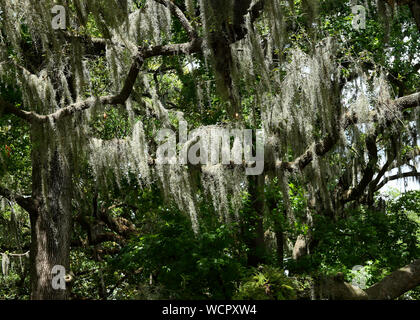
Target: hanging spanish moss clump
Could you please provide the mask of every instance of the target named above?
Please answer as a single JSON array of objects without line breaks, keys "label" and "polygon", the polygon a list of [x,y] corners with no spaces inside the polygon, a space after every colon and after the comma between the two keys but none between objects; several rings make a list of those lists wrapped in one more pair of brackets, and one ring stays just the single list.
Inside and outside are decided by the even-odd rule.
[{"label": "hanging spanish moss clump", "polygon": [[264,103],[263,123],[267,132],[277,131],[281,146],[293,149],[298,157],[309,146],[320,137],[337,130],[337,119],[342,111],[337,106],[340,94],[336,84],[339,77],[339,68],[334,62],[334,49],[332,39],[328,39],[318,45],[315,53],[311,56],[297,49],[291,51],[289,63],[285,65],[286,75],[277,85],[279,89],[274,96],[270,95],[261,96],[260,100]]},{"label": "hanging spanish moss clump", "polygon": [[149,161],[148,149],[144,133],[141,122],[137,122],[133,129],[132,136],[124,140],[116,139],[108,141],[92,139],[90,146],[90,156],[89,160],[98,184],[104,187],[113,185],[113,182],[121,183],[123,180],[130,181],[130,174],[135,174],[138,179],[138,184],[141,186],[147,185],[150,180]]},{"label": "hanging spanish moss clump", "polygon": [[8,274],[10,264],[10,260],[7,254],[3,253],[1,254],[2,266],[2,270],[3,276],[7,276]]},{"label": "hanging spanish moss clump", "polygon": [[[201,183],[208,196],[208,198],[212,200],[214,209],[219,213],[220,220],[228,224],[232,222],[234,218],[237,222],[239,219],[239,210],[242,206],[242,197],[247,186],[248,182],[245,169],[243,162],[243,152],[244,138],[242,134],[242,130],[238,127],[225,128],[220,126],[209,126],[200,128],[196,131],[200,136],[203,142],[202,146],[209,151],[207,155],[207,161],[206,165],[202,167]],[[233,142],[228,145],[224,145],[222,135],[229,134],[233,138]],[[230,160],[228,164],[225,159],[226,154],[230,154]],[[232,212],[235,217],[230,217]]]},{"label": "hanging spanish moss clump", "polygon": [[284,13],[287,9],[286,6],[288,3],[289,9],[293,12],[294,8],[293,1],[286,3],[279,1],[274,0],[270,0],[266,2],[267,8],[265,15],[267,16],[266,27],[270,28],[268,40],[270,43],[272,40],[272,50],[267,49],[267,54],[272,54],[274,50],[282,51],[286,42],[287,28],[285,21],[286,18]]},{"label": "hanging spanish moss clump", "polygon": [[[219,215],[219,221],[229,224],[234,220],[239,220],[239,210],[242,205],[242,196],[246,188],[247,182],[244,167],[242,163],[242,150],[243,140],[240,134],[234,135],[233,148],[228,150],[226,145],[220,149],[220,132],[230,132],[227,128],[216,126],[198,127],[190,133],[185,141],[181,141],[177,148],[178,152],[174,151],[166,155],[164,163],[160,161],[155,165],[155,171],[160,180],[165,195],[168,199],[176,202],[179,208],[189,213],[195,233],[199,232],[199,219],[198,204],[203,201],[211,201],[215,210]],[[176,142],[176,138],[170,135],[166,142],[173,146]],[[227,151],[233,157],[228,163],[224,162]],[[205,198],[198,192],[200,184],[202,186]],[[231,161],[236,163],[232,169]],[[161,160],[161,154],[156,159]],[[182,114],[179,121],[183,121]]]},{"label": "hanging spanish moss clump", "polygon": [[[272,86],[264,86],[273,92],[260,90],[258,100],[262,105],[262,119],[265,132],[268,137],[266,144],[266,156],[269,160],[276,159],[288,161],[291,151],[294,158],[302,154],[312,146],[312,159],[311,166],[304,172],[314,189],[325,210],[332,211],[333,206],[328,188],[329,180],[339,168],[334,168],[330,171],[330,166],[325,165],[324,160],[316,156],[315,143],[327,135],[340,136],[341,140],[345,140],[344,133],[340,127],[340,118],[345,111],[341,106],[341,92],[338,85],[340,78],[340,66],[335,63],[335,42],[331,39],[326,39],[318,43],[313,54],[308,54],[297,48],[290,49],[288,61],[281,70],[286,76],[270,76],[278,81],[277,83],[270,80]],[[279,170],[280,181],[284,204],[289,220],[294,220],[290,207],[289,192],[289,179],[287,171]],[[268,65],[260,63],[258,68],[261,75],[268,69]]]},{"label": "hanging spanish moss clump", "polygon": [[375,113],[378,121],[380,125],[385,125],[388,123],[394,123],[396,119],[402,120],[402,116],[397,106],[393,103],[391,86],[387,83],[386,76],[382,73],[380,73],[379,76],[374,79],[373,86],[377,92],[374,92],[376,98]]},{"label": "hanging spanish moss clump", "polygon": [[197,234],[199,231],[199,224],[196,194],[191,177],[191,172],[183,166],[175,165],[156,165],[156,172],[162,183],[164,189],[164,193],[167,199],[176,203],[179,209],[184,211],[185,213],[189,214],[193,230]]},{"label": "hanging spanish moss clump", "polygon": [[[33,110],[42,114],[52,112],[64,106],[71,101],[68,82],[65,75],[68,59],[64,48],[57,33],[49,22],[52,21],[51,2],[47,1],[36,2],[30,1],[1,1],[2,13],[2,23],[5,33],[0,35],[0,51],[6,65],[0,71],[9,70],[14,70],[22,88],[23,98],[25,105],[31,106]],[[11,45],[16,50],[13,55],[6,55],[7,45]],[[30,50],[21,44],[30,40],[32,41]],[[30,55],[38,55],[36,57]]]},{"label": "hanging spanish moss clump", "polygon": [[196,7],[195,6],[195,1],[193,0],[185,0],[185,7],[187,12],[189,16],[195,16],[195,11]]}]

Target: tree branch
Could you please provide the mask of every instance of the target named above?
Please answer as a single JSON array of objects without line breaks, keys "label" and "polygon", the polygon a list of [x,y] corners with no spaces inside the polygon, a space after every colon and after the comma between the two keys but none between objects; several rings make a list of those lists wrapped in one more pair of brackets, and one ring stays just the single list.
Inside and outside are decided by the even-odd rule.
[{"label": "tree branch", "polygon": [[376,166],[378,161],[378,158],[376,142],[376,134],[372,134],[366,138],[366,145],[368,152],[369,161],[366,167],[363,171],[363,174],[362,178],[356,187],[350,189],[344,192],[343,200],[342,198],[343,203],[358,199],[362,195],[369,184],[372,180],[375,173]]},{"label": "tree branch", "polygon": [[415,177],[420,178],[420,172],[414,171],[410,172],[407,172],[399,174],[393,175],[394,176],[389,176],[383,179],[381,183],[376,187],[374,191],[378,191],[385,186],[388,182],[400,179],[400,178]]},{"label": "tree branch", "polygon": [[392,273],[379,282],[375,284],[366,290],[369,300],[388,300],[397,298],[406,292],[415,288],[420,285],[420,259],[417,259],[412,263],[397,270]]},{"label": "tree branch", "polygon": [[[167,0],[154,0],[168,7],[175,16],[179,19],[191,38],[190,42],[178,44],[158,45],[153,47],[145,48],[140,48],[137,56],[135,57],[122,90],[119,94],[111,96],[95,97],[88,98],[87,100],[73,104],[68,107],[61,109],[54,113],[47,116],[40,116],[42,121],[47,121],[50,116],[57,120],[80,111],[86,110],[93,106],[98,102],[102,104],[109,104],[107,105],[117,104],[121,105],[124,104],[132,92],[133,87],[145,59],[158,56],[172,56],[182,54],[191,54],[201,52],[202,48],[203,39],[198,37],[195,31],[180,8],[171,1]],[[251,20],[255,21],[260,14],[264,6],[264,1],[260,0],[246,12],[251,15]],[[232,39],[232,43],[241,39],[247,34],[243,33],[236,38]]]},{"label": "tree branch", "polygon": [[[286,170],[290,172],[295,172],[303,169],[312,162],[314,154],[313,150],[317,156],[323,156],[327,153],[334,147],[337,142],[339,138],[339,134],[336,132],[328,134],[324,139],[317,142],[314,142],[303,154],[299,156],[294,160],[290,162],[276,161],[275,167],[278,169]],[[342,129],[344,130],[348,128],[351,124],[357,124],[358,120],[357,116],[354,114],[347,113],[344,117],[342,121]]]},{"label": "tree branch", "polygon": [[27,197],[20,195],[15,194],[9,190],[4,188],[0,186],[0,196],[2,196],[11,201],[14,201],[25,210],[30,214],[33,214],[37,212],[37,208],[36,204],[33,200],[32,197]]},{"label": "tree branch", "polygon": [[[290,162],[276,161],[275,166],[278,169],[286,170],[290,172],[295,172],[298,170],[303,170],[306,166],[312,162],[314,156],[313,151],[314,149],[317,156],[323,156],[333,148],[339,139],[339,135],[336,133],[332,134],[329,134],[321,140],[312,144],[304,153]],[[399,109],[401,111],[407,110],[407,109],[420,106],[420,92],[419,92],[394,100],[393,102]],[[350,125],[357,124],[359,120],[356,114],[346,113],[342,119],[341,123],[342,130],[346,130]],[[375,120],[375,115],[371,118]]]},{"label": "tree branch", "polygon": [[27,251],[27,252],[20,254],[19,254],[14,253],[14,254],[9,253],[8,256],[15,257],[25,257],[29,258],[29,255],[30,251]]},{"label": "tree branch", "polygon": [[82,43],[87,47],[88,51],[87,53],[98,55],[104,54],[106,50],[106,47],[107,43],[113,43],[110,41],[105,40],[107,39],[93,37],[78,35],[74,35],[69,32],[63,32],[63,37],[71,41],[76,40]]},{"label": "tree branch", "polygon": [[[145,48],[139,48],[139,52],[135,57],[123,87],[119,94],[99,97],[91,97],[85,100],[73,104],[48,115],[40,115],[33,113],[28,114],[12,110],[22,116],[32,119],[30,121],[47,122],[51,118],[57,121],[72,114],[86,110],[92,107],[97,103],[109,105],[123,105],[132,93],[134,85],[145,59],[158,56],[170,56],[182,54],[193,54],[201,51],[203,39],[198,37],[196,32],[180,8],[171,1],[167,0],[154,0],[169,8],[174,15],[179,19],[191,38],[190,42],[178,44],[158,45],[153,47]],[[260,14],[264,6],[264,1],[260,0],[252,7],[247,11],[251,16],[252,21],[255,21]],[[94,44],[102,46],[105,44],[102,39],[98,39]],[[237,41],[244,37],[245,32],[237,38],[231,41]]]},{"label": "tree branch", "polygon": [[161,4],[170,9],[171,13],[178,18],[184,28],[189,36],[190,40],[193,40],[197,38],[197,33],[192,26],[180,8],[173,2],[169,0],[154,0],[157,2]]},{"label": "tree branch", "polygon": [[181,54],[190,54],[200,52],[201,50],[202,39],[198,38],[190,42],[179,44],[160,45],[147,48],[141,48],[138,54],[134,58],[129,72],[122,89],[117,95],[113,95],[98,97],[91,97],[83,101],[75,103],[65,108],[60,109],[54,113],[47,116],[39,116],[39,119],[46,122],[51,117],[57,121],[72,114],[86,110],[92,107],[97,103],[108,105],[123,105],[132,93],[136,79],[144,63],[145,59],[157,56],[169,56]]},{"label": "tree branch", "polygon": [[[26,255],[27,252],[29,252],[29,246],[24,246],[21,248],[16,247],[12,247],[1,245],[0,246],[0,252],[4,253],[5,252],[12,252],[25,251],[25,253],[24,254],[20,254],[20,256]],[[10,253],[7,255],[14,256],[16,255],[14,254],[10,254]]]},{"label": "tree branch", "polygon": [[119,204],[121,205],[115,205],[108,208],[102,208],[99,212],[99,217],[111,230],[115,232],[119,235],[123,237],[127,237],[131,235],[136,233],[136,229],[135,225],[126,219],[121,217],[113,217],[107,212],[112,209],[120,206],[124,206],[124,204]]},{"label": "tree branch", "polygon": [[6,101],[1,97],[0,98],[0,116],[2,113],[7,114],[11,114],[16,116],[21,119],[31,123],[37,120],[39,120],[39,116],[35,113],[26,111],[18,108],[14,106],[10,103]]},{"label": "tree branch", "polygon": [[399,111],[403,111],[407,109],[420,106],[420,92],[418,92],[410,95],[399,98],[394,101],[396,106],[401,110]]}]

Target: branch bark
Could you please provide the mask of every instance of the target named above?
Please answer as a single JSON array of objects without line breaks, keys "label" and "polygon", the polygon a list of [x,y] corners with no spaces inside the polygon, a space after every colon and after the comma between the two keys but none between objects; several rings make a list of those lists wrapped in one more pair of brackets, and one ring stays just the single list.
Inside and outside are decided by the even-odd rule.
[{"label": "branch bark", "polygon": [[343,278],[337,276],[323,279],[318,285],[317,289],[320,294],[320,298],[326,298],[334,300],[390,300],[398,298],[406,292],[415,288],[420,285],[420,259],[414,260],[414,262],[395,271],[377,283],[365,290],[363,290],[348,283],[344,282]]},{"label": "branch bark", "polygon": [[11,201],[14,201],[25,210],[30,214],[36,214],[37,210],[37,207],[35,201],[31,198],[33,197],[27,197],[17,194],[16,194],[9,190],[0,186],[0,196],[2,196]]},{"label": "branch bark", "polygon": [[416,22],[417,27],[420,33],[420,0],[415,0],[410,3],[410,8],[413,16]]},{"label": "branch bark", "polygon": [[420,106],[420,92],[418,92],[410,95],[399,98],[394,101],[396,105],[400,110],[401,111],[403,111],[407,109]]},{"label": "branch bark", "polygon": [[363,174],[362,178],[359,183],[355,187],[348,190],[344,192],[344,196],[342,200],[343,202],[347,202],[358,199],[364,192],[369,184],[372,180],[374,176],[376,167],[378,160],[378,155],[376,143],[376,134],[372,134],[366,138],[366,148],[367,146],[369,160],[367,164],[365,169],[363,170]]},{"label": "branch bark", "polygon": [[420,259],[417,259],[412,263],[397,270],[392,273],[379,282],[375,284],[366,290],[369,300],[388,300],[397,298],[406,292],[415,288],[420,285]]},{"label": "branch bark", "polygon": [[20,109],[14,106],[10,103],[6,101],[2,98],[0,96],[0,116],[2,113],[7,114],[11,114],[17,116],[17,117],[30,123],[39,119],[39,117],[37,114]]},{"label": "branch bark", "polygon": [[389,176],[383,179],[381,183],[375,188],[375,192],[378,191],[385,186],[388,182],[400,179],[400,178],[415,177],[420,178],[420,172],[414,171],[410,172],[407,172],[399,174],[393,175],[394,176]]},{"label": "branch bark", "polygon": [[139,53],[135,56],[124,85],[121,91],[116,95],[97,97],[91,97],[83,101],[75,103],[65,108],[59,110],[52,114],[45,116],[39,116],[38,119],[45,122],[51,117],[57,121],[74,114],[88,109],[92,107],[97,103],[108,105],[123,105],[132,93],[138,75],[146,59],[157,56],[171,56],[181,54],[190,54],[200,52],[201,50],[202,39],[198,38],[190,42],[179,44],[160,45],[147,48],[140,48]]},{"label": "branch bark", "polygon": [[170,9],[171,13],[176,17],[177,17],[186,31],[190,38],[190,40],[193,40],[197,38],[197,33],[192,26],[186,17],[183,12],[174,2],[167,0],[154,0],[157,2],[165,6]]},{"label": "branch bark", "polygon": [[[299,170],[303,170],[306,166],[312,162],[314,154],[313,155],[314,150],[317,156],[323,156],[333,149],[339,138],[339,134],[329,134],[318,142],[314,142],[304,153],[293,160],[289,162],[276,161],[275,166],[278,169],[282,169],[291,172],[295,172]],[[420,106],[420,92],[419,92],[394,100],[393,102],[399,109],[401,111]],[[342,130],[346,130],[351,125],[356,124],[360,121],[355,114],[347,113],[343,116],[341,123]],[[371,119],[375,119],[375,115],[373,115]]]}]

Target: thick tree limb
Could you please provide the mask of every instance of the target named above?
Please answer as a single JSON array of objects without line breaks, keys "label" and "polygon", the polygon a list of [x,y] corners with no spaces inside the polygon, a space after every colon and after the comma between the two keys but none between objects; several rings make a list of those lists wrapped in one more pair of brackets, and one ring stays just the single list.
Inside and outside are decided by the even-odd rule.
[{"label": "thick tree limb", "polygon": [[37,212],[37,208],[36,204],[31,197],[26,197],[21,195],[15,194],[9,190],[4,188],[0,186],[0,196],[2,196],[9,200],[14,201],[25,210],[30,214],[34,214]]},{"label": "thick tree limb", "polygon": [[[379,181],[386,171],[393,159],[389,159],[385,165],[380,171],[376,179],[372,181],[375,173],[378,160],[376,142],[376,138],[380,132],[384,129],[386,125],[383,125],[378,127],[374,134],[366,138],[366,144],[368,152],[369,161],[366,167],[363,171],[362,179],[357,186],[346,191],[342,199],[343,203],[358,199],[363,195],[367,187],[369,186],[369,193],[368,198],[373,196],[373,192],[377,191],[390,181],[383,181],[380,186],[376,187]],[[420,93],[416,93],[411,95],[397,99],[394,102],[397,107],[402,111],[413,107],[420,106]],[[413,176],[413,173],[408,173],[407,176]],[[392,177],[392,180],[399,179],[395,177]],[[404,178],[404,175],[399,176]]]},{"label": "thick tree limb", "polygon": [[116,95],[97,97],[92,97],[80,102],[75,103],[65,108],[60,109],[54,113],[47,116],[39,116],[39,120],[46,121],[51,117],[57,121],[72,114],[86,110],[92,107],[97,103],[108,105],[120,105],[124,104],[131,94],[133,90],[136,79],[144,63],[145,59],[157,56],[169,56],[181,54],[192,54],[201,51],[202,39],[196,39],[190,42],[179,44],[160,45],[148,48],[140,48],[138,55],[135,57],[121,92]]},{"label": "thick tree limb", "polygon": [[99,217],[111,230],[115,232],[119,235],[123,237],[128,237],[136,233],[136,229],[135,225],[126,219],[121,217],[113,217],[107,212],[110,210],[119,206],[119,205],[114,205],[116,206],[112,206],[109,208],[102,208],[99,212]]},{"label": "thick tree limb", "polygon": [[295,172],[299,170],[303,170],[304,168],[312,162],[314,155],[314,151],[317,156],[323,156],[331,150],[335,145],[338,140],[338,135],[329,134],[323,139],[318,142],[314,143],[301,155],[294,160],[290,162],[286,162],[278,161],[276,163],[276,168],[286,170],[290,172]]},{"label": "thick tree limb", "polygon": [[9,253],[8,256],[15,257],[28,257],[29,259],[29,255],[30,251],[28,251],[26,252],[21,254],[13,253],[15,254]]},{"label": "thick tree limb", "polygon": [[[29,246],[24,246],[20,248],[16,247],[12,247],[3,245],[0,245],[0,252],[3,253],[7,251],[8,252],[15,252],[22,251],[29,252]],[[10,254],[8,255],[14,256],[14,254]],[[21,256],[25,255],[26,254],[21,254]]]},{"label": "thick tree limb", "polygon": [[3,112],[3,114],[11,114],[16,116],[19,118],[24,120],[28,122],[32,122],[38,120],[39,120],[39,116],[35,113],[29,112],[18,108],[14,106],[10,103],[6,101],[2,98],[0,96],[0,116]]},{"label": "thick tree limb", "polygon": [[[123,243],[132,235],[136,234],[137,231],[135,225],[125,218],[119,217],[113,217],[107,212],[113,209],[121,206],[125,206],[125,204],[120,204],[98,210],[98,200],[97,193],[93,199],[93,221],[83,214],[78,215],[76,219],[82,228],[87,232],[88,238],[86,245],[98,245],[104,242],[110,241],[119,243]],[[73,241],[72,246],[83,246],[82,241]],[[108,232],[103,230],[103,226],[107,226],[112,232]]]},{"label": "thick tree limb", "polygon": [[378,173],[375,179],[370,183],[369,187],[369,191],[372,195],[376,190],[375,189],[384,175],[385,175],[388,170],[388,169],[392,163],[395,159],[395,152],[393,155],[388,158],[386,162]]},{"label": "thick tree limb", "polygon": [[[277,161],[275,165],[276,169],[286,170],[290,172],[295,172],[303,169],[312,162],[314,155],[314,151],[317,156],[323,156],[331,150],[335,146],[340,136],[336,133],[330,133],[323,139],[317,142],[314,142],[303,154],[299,156],[294,160],[290,162]],[[342,122],[342,126],[343,130],[347,129],[350,125],[358,122],[356,115],[348,113],[344,116]]]},{"label": "thick tree limb", "polygon": [[344,281],[344,276],[340,273],[335,276],[331,277],[321,277],[321,279],[315,279],[315,299],[343,300],[367,300],[369,295],[363,290]]},{"label": "thick tree limb", "polygon": [[406,292],[415,288],[420,285],[420,259],[417,259],[412,263],[397,270],[392,273],[379,282],[375,284],[366,290],[365,290],[370,300],[388,300],[397,298]]},{"label": "thick tree limb", "polygon": [[417,27],[420,33],[420,0],[412,0],[410,4],[410,8],[413,16],[416,22]]},{"label": "thick tree limb", "polygon": [[344,196],[342,200],[343,202],[347,202],[358,199],[364,192],[369,184],[372,180],[374,176],[376,167],[378,160],[377,148],[376,143],[376,134],[366,137],[366,146],[368,151],[368,155],[369,159],[368,163],[363,171],[363,175],[361,180],[358,185],[344,192]]},{"label": "thick tree limb", "polygon": [[414,262],[395,271],[377,283],[365,290],[363,290],[348,283],[344,282],[343,277],[337,276],[324,278],[317,284],[316,289],[319,297],[335,300],[389,300],[398,298],[406,292],[415,288],[420,285],[420,259],[414,260]]},{"label": "thick tree limb", "polygon": [[394,101],[396,106],[401,110],[399,111],[403,111],[407,109],[420,106],[420,92],[418,92],[410,95],[399,98]]},{"label": "thick tree limb", "polygon": [[109,242],[107,241],[113,242],[120,243],[126,240],[121,236],[113,232],[105,232],[107,231],[99,232],[97,230],[99,225],[101,224],[96,221],[92,223],[90,221],[86,216],[80,215],[76,218],[80,225],[87,233],[88,238],[86,243],[81,240],[73,240],[71,244],[74,247],[83,247],[87,245],[98,245],[104,242]]},{"label": "thick tree limb", "polygon": [[[175,16],[180,20],[192,40],[186,43],[178,44],[159,45],[152,47],[139,49],[139,54],[135,57],[122,90],[119,94],[112,96],[97,97],[92,97],[84,101],[73,104],[66,108],[61,109],[54,113],[48,116],[40,116],[43,121],[47,121],[49,116],[57,120],[61,118],[72,114],[81,111],[88,109],[97,103],[112,105],[124,104],[132,92],[133,87],[145,59],[158,56],[170,56],[182,54],[191,54],[201,52],[202,48],[203,39],[199,38],[196,32],[181,10],[172,1],[164,0],[154,0],[168,7]],[[250,13],[252,21],[255,21],[260,14],[264,6],[264,0],[259,1],[247,11],[242,14]],[[231,39],[231,43],[241,40],[247,33],[242,33]]]},{"label": "thick tree limb", "polygon": [[91,37],[83,35],[76,35],[66,31],[63,31],[62,34],[66,41],[77,41],[84,45],[85,50],[85,54],[89,54],[97,56],[100,56],[105,55],[106,48],[107,44],[112,44],[117,45],[117,43],[110,42],[112,41],[101,38]]},{"label": "thick tree limb", "polygon": [[417,146],[403,156],[400,162],[394,161],[391,165],[388,170],[391,170],[400,167],[400,163],[408,164],[410,160],[413,160],[420,156],[420,146]]}]

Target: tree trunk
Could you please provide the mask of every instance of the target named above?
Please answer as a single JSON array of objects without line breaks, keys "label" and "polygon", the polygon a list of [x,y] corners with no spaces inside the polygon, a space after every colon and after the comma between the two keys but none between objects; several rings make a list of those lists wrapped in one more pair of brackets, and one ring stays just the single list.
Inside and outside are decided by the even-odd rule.
[{"label": "tree trunk", "polygon": [[420,33],[420,0],[415,0],[410,3],[410,8],[417,25],[419,31]]},{"label": "tree trunk", "polygon": [[292,256],[293,260],[294,260],[298,261],[301,257],[306,255],[307,253],[307,243],[306,239],[304,235],[299,235],[296,241],[293,249]]},{"label": "tree trunk", "polygon": [[285,210],[282,213],[282,217],[275,215],[280,214],[277,209],[278,209],[278,202],[273,198],[269,197],[265,199],[266,201],[267,208],[274,225],[274,230],[276,241],[276,257],[279,268],[284,268],[284,245],[285,241],[284,228],[283,224],[284,224],[283,220],[287,219],[287,214]]},{"label": "tree trunk", "polygon": [[264,206],[265,202],[264,195],[264,174],[259,176],[250,176],[249,179],[250,184],[249,189],[251,200],[251,205],[254,212],[255,216],[249,220],[255,230],[255,238],[248,244],[251,250],[248,256],[248,265],[252,266],[256,266],[265,262],[266,249],[265,245],[264,236],[264,228],[263,224],[264,214]]},{"label": "tree trunk", "polygon": [[32,158],[32,195],[36,203],[37,211],[31,215],[31,248],[30,252],[31,270],[31,283],[32,289],[31,298],[37,300],[56,300],[67,299],[69,295],[68,290],[54,289],[52,284],[53,276],[52,271],[54,266],[60,265],[64,267],[67,273],[69,269],[71,222],[71,178],[69,162],[65,150],[61,150],[56,133],[48,125],[34,125],[32,129],[32,141],[33,145]]},{"label": "tree trunk", "polygon": [[284,233],[281,226],[278,226],[277,222],[275,226],[276,228],[276,233],[275,231],[276,239],[276,256],[277,262],[279,267],[283,269],[284,265]]}]

